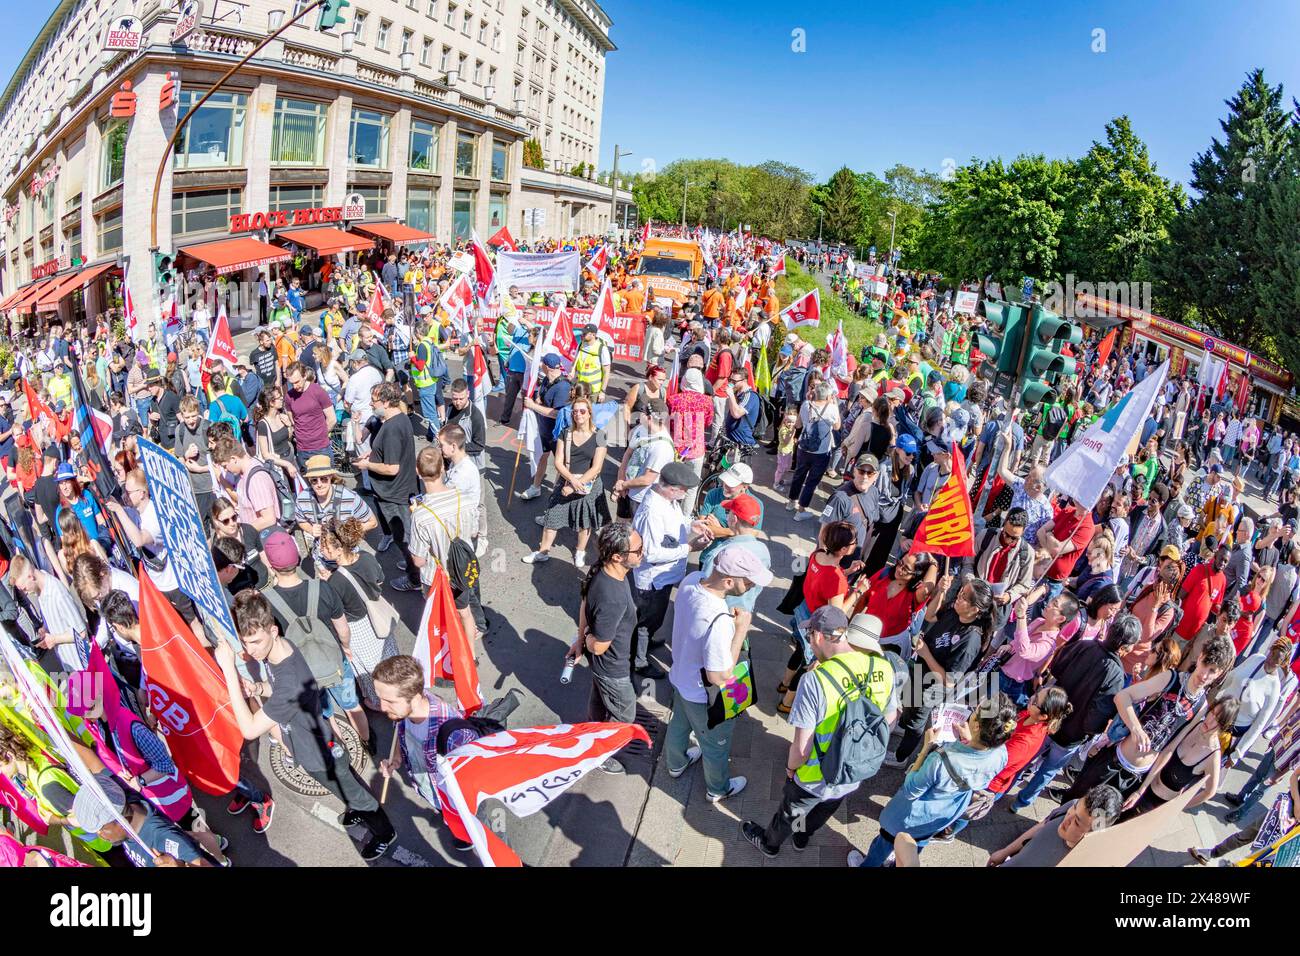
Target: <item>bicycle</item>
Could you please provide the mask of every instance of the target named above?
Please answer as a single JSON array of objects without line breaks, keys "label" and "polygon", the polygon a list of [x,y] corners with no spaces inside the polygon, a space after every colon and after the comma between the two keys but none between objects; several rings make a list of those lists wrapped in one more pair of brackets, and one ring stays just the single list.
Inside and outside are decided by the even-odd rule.
[{"label": "bicycle", "polygon": [[748,461],[757,451],[757,445],[742,445],[724,437],[722,437],[707,449],[702,467],[700,483],[692,516],[697,516],[705,498],[714,487],[720,485],[722,474],[735,464]]}]

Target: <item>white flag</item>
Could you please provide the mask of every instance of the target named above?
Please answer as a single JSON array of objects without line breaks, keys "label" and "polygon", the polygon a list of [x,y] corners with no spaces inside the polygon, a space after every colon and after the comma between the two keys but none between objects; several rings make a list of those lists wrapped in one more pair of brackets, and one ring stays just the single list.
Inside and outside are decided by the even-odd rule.
[{"label": "white flag", "polygon": [[1049,487],[1089,508],[1095,506],[1124,455],[1134,452],[1144,424],[1150,416],[1153,405],[1165,382],[1169,365],[1168,360],[1120,399],[1079,438],[1075,439],[1047,469],[1044,480]]},{"label": "white flag", "polygon": [[518,431],[518,438],[522,443],[528,457],[531,474],[535,477],[540,459],[543,453],[538,416],[530,409],[525,408]]}]

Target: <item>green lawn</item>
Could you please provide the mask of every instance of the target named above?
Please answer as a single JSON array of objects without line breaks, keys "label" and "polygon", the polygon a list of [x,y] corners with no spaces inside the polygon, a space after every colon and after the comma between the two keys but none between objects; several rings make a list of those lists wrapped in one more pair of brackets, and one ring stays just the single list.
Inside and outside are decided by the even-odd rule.
[{"label": "green lawn", "polygon": [[[800,267],[793,257],[786,256],[786,276],[777,278],[777,296],[783,308],[816,286],[820,286],[821,319],[818,332],[810,337],[802,336],[818,347],[825,346],[826,336],[834,332],[841,319],[851,354],[856,356],[864,345],[871,343],[879,332],[884,329],[881,325],[855,313],[814,276]],[[780,323],[776,334],[784,339],[784,324]]]}]

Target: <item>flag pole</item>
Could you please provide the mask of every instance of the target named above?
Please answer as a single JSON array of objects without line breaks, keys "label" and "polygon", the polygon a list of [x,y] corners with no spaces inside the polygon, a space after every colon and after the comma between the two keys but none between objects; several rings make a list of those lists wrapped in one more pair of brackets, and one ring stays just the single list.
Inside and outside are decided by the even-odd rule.
[{"label": "flag pole", "polygon": [[449,760],[442,754],[437,754],[436,759],[436,768],[446,791],[480,861],[486,867],[497,866],[491,855],[482,824],[470,809],[459,786]]},{"label": "flag pole", "polygon": [[[390,766],[397,755],[399,744],[399,736],[402,731],[402,721],[398,721],[394,726],[394,731],[390,745],[388,760]],[[379,799],[379,803],[383,805],[385,801],[392,775],[390,767],[390,774],[385,776]]]}]

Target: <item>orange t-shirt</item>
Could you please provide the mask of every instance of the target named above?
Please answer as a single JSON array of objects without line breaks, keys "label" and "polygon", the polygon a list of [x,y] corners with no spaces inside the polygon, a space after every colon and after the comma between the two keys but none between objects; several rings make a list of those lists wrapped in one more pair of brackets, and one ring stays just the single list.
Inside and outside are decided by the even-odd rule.
[{"label": "orange t-shirt", "polygon": [[643,289],[630,288],[624,292],[625,309],[630,313],[637,313],[644,312],[645,308],[645,293]]},{"label": "orange t-shirt", "polygon": [[721,292],[715,287],[705,291],[702,301],[702,316],[708,319],[716,319],[720,317],[723,303],[723,297]]},{"label": "orange t-shirt", "polygon": [[296,344],[287,333],[279,337],[275,343],[275,348],[277,355],[279,364],[282,369],[286,368],[296,360]]}]

